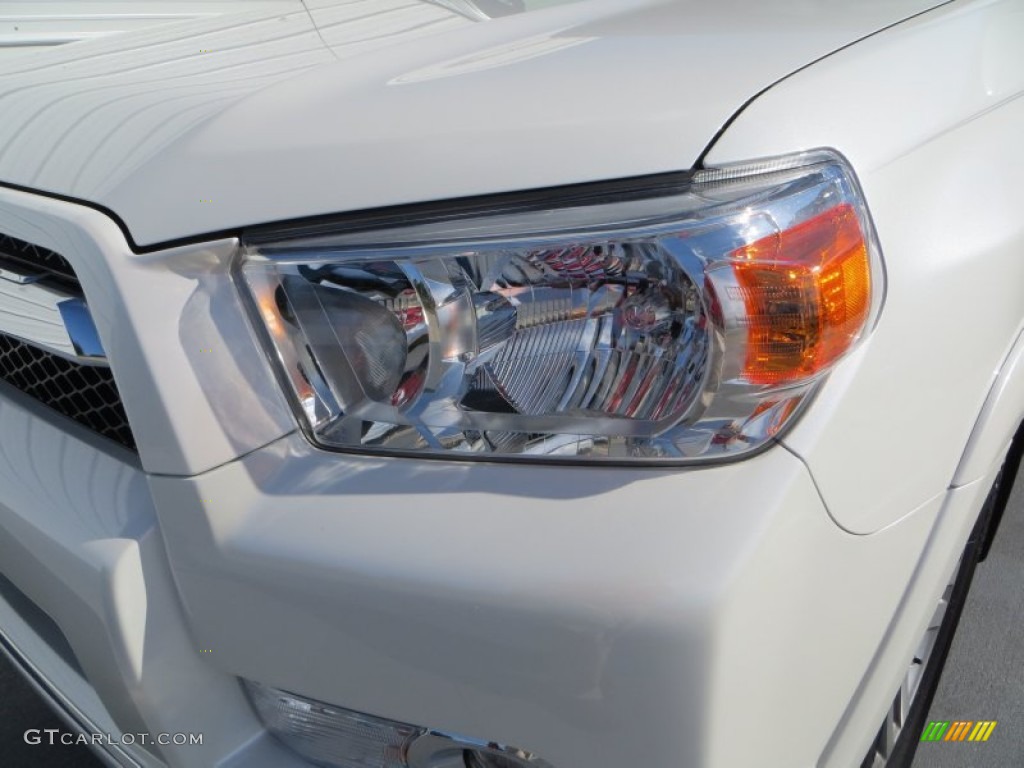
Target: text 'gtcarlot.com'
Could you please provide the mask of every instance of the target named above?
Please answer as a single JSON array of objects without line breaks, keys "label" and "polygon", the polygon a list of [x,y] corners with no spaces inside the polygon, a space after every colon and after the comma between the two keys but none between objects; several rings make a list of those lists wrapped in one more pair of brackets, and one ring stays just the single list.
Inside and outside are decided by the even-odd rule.
[{"label": "text 'gtcarlot.com'", "polygon": [[75,733],[53,729],[27,729],[24,734],[25,744],[36,745],[44,744],[51,745],[74,745],[113,746],[142,745],[203,745],[203,733],[126,733],[117,735],[106,733]]}]

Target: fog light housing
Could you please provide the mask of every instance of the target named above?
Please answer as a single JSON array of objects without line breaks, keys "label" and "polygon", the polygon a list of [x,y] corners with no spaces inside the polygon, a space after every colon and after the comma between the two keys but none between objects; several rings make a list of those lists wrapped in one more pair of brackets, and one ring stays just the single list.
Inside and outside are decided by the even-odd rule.
[{"label": "fog light housing", "polygon": [[348,710],[250,681],[245,681],[245,688],[256,711],[268,731],[301,756],[314,764],[337,768],[407,768],[406,754],[411,743],[425,731],[421,728]]},{"label": "fog light housing", "polygon": [[549,763],[522,749],[464,737],[354,711],[248,680],[243,680],[243,686],[258,716],[267,730],[296,753],[313,764],[327,768],[553,768]]},{"label": "fog light housing", "polygon": [[537,765],[536,760],[532,761],[527,757],[520,757],[491,752],[484,752],[477,750],[467,750],[464,754],[465,761],[467,768],[522,768],[532,765]]},{"label": "fog light housing", "polygon": [[411,744],[408,754],[409,768],[552,768],[551,764],[534,754],[522,749],[493,742],[484,742],[435,731],[430,731],[422,735]]}]

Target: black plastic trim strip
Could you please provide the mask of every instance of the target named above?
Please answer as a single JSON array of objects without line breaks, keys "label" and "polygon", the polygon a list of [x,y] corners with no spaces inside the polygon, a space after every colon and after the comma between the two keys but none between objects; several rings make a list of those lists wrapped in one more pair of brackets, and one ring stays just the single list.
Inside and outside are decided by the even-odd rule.
[{"label": "black plastic trim strip", "polygon": [[121,232],[133,253],[143,254],[180,246],[236,236],[239,230],[236,228],[204,233],[155,243],[151,245],[141,246],[136,243],[127,225],[121,217],[111,209],[95,202],[51,191],[39,189],[0,180],[0,188],[60,201],[88,208],[103,214],[114,222]]},{"label": "black plastic trim strip", "polygon": [[133,253],[144,254],[226,238],[244,238],[253,242],[301,236],[339,229],[350,231],[416,218],[418,223],[491,214],[546,210],[584,203],[593,204],[676,194],[684,190],[694,175],[691,171],[682,170],[610,180],[585,182],[527,190],[479,195],[323,214],[238,226],[142,245],[135,241],[125,221],[113,210],[101,204],[75,197],[0,180],[0,188],[83,206],[103,214],[117,225]]}]

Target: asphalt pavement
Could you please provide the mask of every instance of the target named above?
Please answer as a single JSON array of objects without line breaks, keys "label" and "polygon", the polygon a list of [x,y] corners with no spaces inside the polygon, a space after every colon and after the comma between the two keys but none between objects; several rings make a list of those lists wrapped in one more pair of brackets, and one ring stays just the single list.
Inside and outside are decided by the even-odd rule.
[{"label": "asphalt pavement", "polygon": [[95,758],[87,747],[61,744],[50,746],[46,744],[34,745],[25,742],[25,732],[34,729],[39,729],[41,738],[49,738],[44,729],[58,729],[65,733],[69,733],[67,726],[35,692],[16,670],[8,663],[5,657],[0,657],[0,768],[101,768],[102,764]]},{"label": "asphalt pavement", "polygon": [[[1020,473],[996,541],[986,562],[979,565],[928,720],[959,721],[996,720],[997,725],[987,743],[941,742],[920,744],[912,768],[1024,768],[1024,472]],[[62,722],[7,663],[0,658],[0,768],[100,768],[101,764],[83,747],[25,743],[24,733],[30,729],[60,729],[67,732]]]},{"label": "asphalt pavement", "polygon": [[1024,473],[1023,469],[1017,479],[995,541],[986,561],[978,565],[947,663],[928,717],[928,721],[997,721],[988,742],[980,743],[939,741],[920,743],[912,768],[1024,768]]}]

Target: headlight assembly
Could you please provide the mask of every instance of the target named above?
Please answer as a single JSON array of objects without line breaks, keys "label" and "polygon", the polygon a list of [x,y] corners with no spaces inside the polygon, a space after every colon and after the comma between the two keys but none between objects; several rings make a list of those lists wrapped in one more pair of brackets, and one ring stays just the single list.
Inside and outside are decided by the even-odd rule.
[{"label": "headlight assembly", "polygon": [[685,182],[604,198],[568,196],[555,207],[436,217],[253,239],[246,243],[237,276],[307,434],[323,448],[458,458],[679,462],[735,456],[763,445],[786,427],[821,377],[864,335],[880,308],[883,272],[867,213],[852,174],[838,155],[818,151],[762,165],[699,172]]}]

